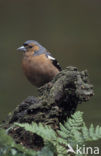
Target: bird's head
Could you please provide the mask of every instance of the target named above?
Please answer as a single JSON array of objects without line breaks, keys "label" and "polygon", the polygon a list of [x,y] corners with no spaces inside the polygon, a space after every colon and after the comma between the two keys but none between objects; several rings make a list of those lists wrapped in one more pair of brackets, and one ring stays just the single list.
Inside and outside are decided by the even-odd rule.
[{"label": "bird's head", "polygon": [[18,51],[29,52],[36,52],[42,49],[43,48],[45,47],[42,47],[37,41],[31,40],[29,40],[25,42],[22,46],[17,49]]}]

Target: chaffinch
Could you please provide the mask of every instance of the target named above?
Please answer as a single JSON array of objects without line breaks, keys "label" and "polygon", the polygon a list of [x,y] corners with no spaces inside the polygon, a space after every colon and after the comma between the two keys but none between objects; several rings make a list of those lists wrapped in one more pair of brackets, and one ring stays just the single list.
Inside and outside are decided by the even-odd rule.
[{"label": "chaffinch", "polygon": [[22,67],[27,78],[32,84],[38,87],[39,87],[52,80],[54,76],[56,76],[61,70],[61,68],[59,64],[54,57],[52,57],[51,53],[48,52],[46,48],[45,48],[40,44],[36,41],[32,40],[30,40],[26,41],[23,45],[23,46],[20,47],[16,50],[23,51],[24,53],[24,55],[22,61]]}]

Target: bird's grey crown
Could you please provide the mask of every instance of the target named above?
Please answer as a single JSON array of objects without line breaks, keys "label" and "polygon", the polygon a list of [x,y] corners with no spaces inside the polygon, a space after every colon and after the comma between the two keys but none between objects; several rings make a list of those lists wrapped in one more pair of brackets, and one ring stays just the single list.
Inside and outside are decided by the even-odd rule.
[{"label": "bird's grey crown", "polygon": [[33,40],[26,40],[28,41],[24,42],[24,44],[28,44],[33,43],[37,45],[40,45],[37,41]]}]

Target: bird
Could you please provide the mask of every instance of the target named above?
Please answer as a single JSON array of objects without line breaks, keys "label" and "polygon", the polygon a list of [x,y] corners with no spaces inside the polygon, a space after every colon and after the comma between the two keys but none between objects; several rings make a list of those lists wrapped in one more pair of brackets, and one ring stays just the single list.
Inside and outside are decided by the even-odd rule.
[{"label": "bird", "polygon": [[34,40],[29,40],[25,42],[24,43],[21,47],[17,48],[18,51],[22,51],[23,53],[22,64],[22,68],[24,72],[24,73],[27,78],[31,83],[33,85],[37,87],[40,87],[49,82],[62,70],[58,62],[51,54],[47,49],[38,42]]}]

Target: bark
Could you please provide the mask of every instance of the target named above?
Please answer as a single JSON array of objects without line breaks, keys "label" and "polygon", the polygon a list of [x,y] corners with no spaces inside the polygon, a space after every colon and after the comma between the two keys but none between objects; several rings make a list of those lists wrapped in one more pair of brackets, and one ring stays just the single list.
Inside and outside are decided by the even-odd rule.
[{"label": "bark", "polygon": [[[26,99],[15,109],[13,113],[10,117],[8,121],[8,125],[10,125],[14,123],[14,122],[25,123],[25,122],[30,123],[33,121],[37,123],[39,123],[40,122],[51,126],[52,128],[57,129],[59,128],[59,122],[63,123],[66,119],[66,118],[71,116],[75,111],[77,107],[78,104],[89,100],[92,95],[93,97],[93,87],[89,82],[88,78],[88,74],[86,70],[84,71],[79,72],[77,68],[75,67],[68,67],[64,70],[63,70],[50,82],[38,89],[39,93],[39,96],[35,97],[34,96],[30,96]],[[10,135],[14,137],[17,142],[22,142],[23,144],[32,148],[32,144],[28,142],[28,141],[27,137],[32,139],[32,134],[31,134],[27,132],[27,136],[25,132],[21,132],[25,130],[22,130],[20,127],[19,129],[10,131]],[[43,145],[42,140],[40,143],[40,145]],[[39,143],[37,146],[39,147]]]}]

